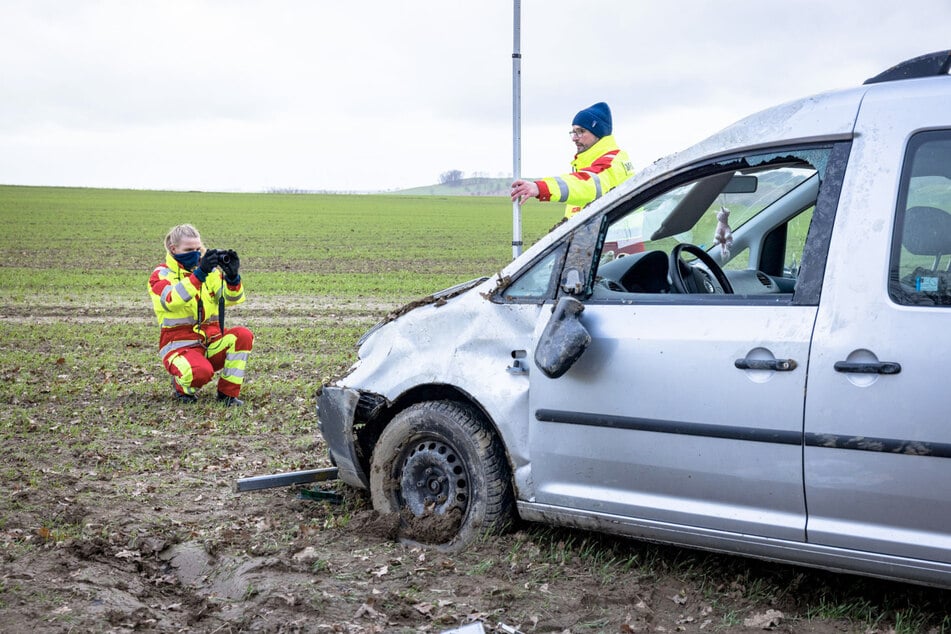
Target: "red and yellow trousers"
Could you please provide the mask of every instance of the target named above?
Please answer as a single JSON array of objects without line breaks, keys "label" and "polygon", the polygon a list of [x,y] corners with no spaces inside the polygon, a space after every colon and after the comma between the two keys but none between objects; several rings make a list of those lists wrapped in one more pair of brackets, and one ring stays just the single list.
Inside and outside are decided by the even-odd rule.
[{"label": "red and yellow trousers", "polygon": [[225,329],[220,337],[216,327],[214,332],[207,334],[207,344],[194,340],[175,340],[162,342],[163,364],[166,370],[172,375],[176,391],[190,396],[213,379],[215,373],[220,371],[217,388],[220,393],[235,397],[239,395],[244,380],[248,357],[253,345],[253,334],[249,329],[240,326]]}]

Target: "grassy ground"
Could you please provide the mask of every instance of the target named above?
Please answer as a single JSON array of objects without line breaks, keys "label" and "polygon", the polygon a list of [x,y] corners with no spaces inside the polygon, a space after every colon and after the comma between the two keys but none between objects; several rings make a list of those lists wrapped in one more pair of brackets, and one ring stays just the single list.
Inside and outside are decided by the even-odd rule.
[{"label": "grassy ground", "polygon": [[[299,499],[297,489],[235,495],[234,480],[251,475],[328,466],[314,413],[316,387],[353,362],[355,339],[390,309],[439,289],[496,270],[511,258],[511,207],[506,199],[362,196],[246,195],[0,187],[0,540],[0,621],[5,631],[197,631],[342,632],[439,631],[474,620],[489,631],[557,632],[718,631],[898,632],[951,631],[947,592],[662,547],[589,533],[527,525],[452,557],[400,547],[360,496],[346,490],[339,505]],[[145,289],[149,271],[163,259],[162,240],[169,227],[182,221],[195,223],[209,246],[240,251],[250,300],[230,313],[228,319],[253,328],[256,338],[242,409],[225,411],[206,398],[188,409],[169,398],[169,386],[156,354],[157,331]],[[525,241],[529,244],[557,221],[562,210],[535,205],[523,214]]]}]

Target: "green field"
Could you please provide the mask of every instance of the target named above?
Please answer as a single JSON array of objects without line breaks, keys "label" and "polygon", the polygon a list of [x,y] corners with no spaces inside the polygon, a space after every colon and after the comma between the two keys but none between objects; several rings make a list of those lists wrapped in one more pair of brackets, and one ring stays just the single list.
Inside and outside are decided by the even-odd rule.
[{"label": "green field", "polygon": [[[241,255],[243,276],[253,296],[316,295],[410,299],[477,276],[490,274],[511,259],[512,211],[508,199],[496,197],[417,197],[382,195],[235,194],[22,187],[0,186],[0,284],[4,302],[43,301],[88,288],[132,301],[144,297],[142,290],[151,268],[164,259],[163,236],[171,226],[189,221],[199,229],[207,247],[236,249]],[[561,217],[560,205],[532,205],[523,214],[523,240],[530,245]]]},{"label": "green field", "polygon": [[[173,225],[188,222],[197,226],[207,247],[234,249],[240,253],[248,301],[228,314],[229,323],[250,326],[257,336],[246,392],[265,387],[270,395],[310,394],[325,380],[353,361],[356,338],[387,311],[451,285],[495,272],[511,260],[511,202],[498,197],[201,193],[2,186],[0,196],[0,367],[31,369],[0,389],[0,403],[48,376],[41,393],[93,388],[88,382],[55,381],[55,368],[44,362],[60,360],[61,366],[94,367],[111,378],[130,373],[146,377],[161,373],[155,348],[158,335],[145,285],[153,267],[164,261],[164,236]],[[563,213],[559,205],[535,205],[523,214],[523,240],[529,245],[549,230]],[[115,383],[112,396],[140,394],[145,386],[126,380]],[[0,411],[0,421],[24,415]]]}]

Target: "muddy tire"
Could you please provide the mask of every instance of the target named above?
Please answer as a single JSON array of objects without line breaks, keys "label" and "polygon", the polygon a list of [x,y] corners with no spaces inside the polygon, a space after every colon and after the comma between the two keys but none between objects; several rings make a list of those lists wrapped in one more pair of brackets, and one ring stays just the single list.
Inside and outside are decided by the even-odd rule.
[{"label": "muddy tire", "polygon": [[404,542],[422,542],[449,551],[459,550],[484,534],[503,531],[513,519],[514,500],[510,472],[502,444],[479,412],[470,406],[450,401],[421,402],[399,413],[382,433],[373,451],[370,474],[370,492],[374,509],[381,513],[399,513],[401,520],[401,536]]}]

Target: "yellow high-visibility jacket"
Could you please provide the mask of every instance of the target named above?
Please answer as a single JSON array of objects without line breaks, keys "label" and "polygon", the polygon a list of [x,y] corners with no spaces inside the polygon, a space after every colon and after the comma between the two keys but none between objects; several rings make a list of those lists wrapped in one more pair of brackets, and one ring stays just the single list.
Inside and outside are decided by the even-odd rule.
[{"label": "yellow high-visibility jacket", "polygon": [[205,344],[221,336],[218,320],[218,303],[220,294],[224,294],[225,306],[237,305],[245,300],[243,285],[241,281],[234,285],[225,284],[220,271],[216,269],[209,273],[203,283],[192,273],[180,266],[171,253],[167,253],[165,264],[157,266],[149,278],[149,292],[160,329],[160,354],[162,358],[172,351],[191,346]]},{"label": "yellow high-visibility jacket", "polygon": [[565,217],[570,217],[579,211],[588,204],[599,198],[625,180],[634,174],[633,166],[627,153],[619,148],[612,134],[601,138],[589,149],[576,155],[571,165],[571,173],[534,181],[539,189],[538,200],[543,201],[567,202]]}]

